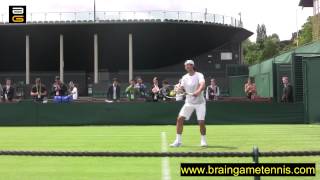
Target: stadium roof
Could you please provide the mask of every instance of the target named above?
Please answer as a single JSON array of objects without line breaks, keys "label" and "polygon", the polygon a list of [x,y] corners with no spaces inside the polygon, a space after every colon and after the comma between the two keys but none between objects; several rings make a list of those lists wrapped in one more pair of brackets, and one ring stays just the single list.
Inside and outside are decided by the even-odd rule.
[{"label": "stadium roof", "polygon": [[299,5],[299,6],[306,7],[313,7],[313,0],[300,0]]},{"label": "stadium roof", "polygon": [[251,36],[252,32],[240,27],[236,27],[229,25],[189,21],[184,21],[167,20],[163,21],[120,21],[118,22],[110,21],[102,23],[65,23],[27,24],[8,24],[0,25],[0,58],[1,62],[0,71],[21,71],[25,70],[25,43],[26,35],[30,35],[30,47],[31,71],[53,71],[59,69],[59,37],[61,33],[64,37],[64,66],[66,71],[83,70],[89,71],[93,70],[93,35],[98,33],[99,39],[99,49],[98,53],[100,69],[107,69],[112,72],[128,69],[128,59],[129,55],[128,46],[128,34],[133,33],[133,49],[134,69],[153,69],[173,65],[182,62],[187,58],[192,58],[217,48],[229,42],[239,43]]}]

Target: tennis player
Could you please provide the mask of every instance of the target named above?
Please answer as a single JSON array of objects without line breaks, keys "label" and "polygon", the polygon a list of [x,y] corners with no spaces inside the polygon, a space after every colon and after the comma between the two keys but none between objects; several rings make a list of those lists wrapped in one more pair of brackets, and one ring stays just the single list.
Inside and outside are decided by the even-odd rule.
[{"label": "tennis player", "polygon": [[203,74],[199,72],[196,72],[194,65],[194,60],[188,60],[184,63],[187,74],[182,77],[181,82],[180,91],[184,91],[187,93],[185,103],[181,110],[178,116],[176,124],[176,138],[174,142],[169,146],[174,147],[178,147],[182,145],[182,137],[181,139],[183,128],[184,120],[188,120],[194,111],[196,111],[197,118],[200,128],[201,137],[201,141],[200,145],[203,147],[207,147],[206,136],[205,118],[206,112],[206,102],[204,97],[205,81]]}]

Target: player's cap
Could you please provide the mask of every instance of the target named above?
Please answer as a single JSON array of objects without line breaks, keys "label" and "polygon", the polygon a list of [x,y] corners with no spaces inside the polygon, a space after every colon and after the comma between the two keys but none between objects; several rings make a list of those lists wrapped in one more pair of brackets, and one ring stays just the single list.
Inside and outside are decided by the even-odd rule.
[{"label": "player's cap", "polygon": [[188,65],[189,64],[194,65],[194,61],[192,60],[186,60],[184,64],[184,65]]}]

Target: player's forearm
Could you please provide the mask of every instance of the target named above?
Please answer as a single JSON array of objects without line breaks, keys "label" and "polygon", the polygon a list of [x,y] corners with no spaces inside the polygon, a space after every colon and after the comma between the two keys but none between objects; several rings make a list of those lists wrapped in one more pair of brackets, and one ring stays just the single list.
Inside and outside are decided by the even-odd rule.
[{"label": "player's forearm", "polygon": [[195,95],[199,95],[204,89],[205,87],[205,83],[200,83],[199,87],[197,89],[194,93]]}]

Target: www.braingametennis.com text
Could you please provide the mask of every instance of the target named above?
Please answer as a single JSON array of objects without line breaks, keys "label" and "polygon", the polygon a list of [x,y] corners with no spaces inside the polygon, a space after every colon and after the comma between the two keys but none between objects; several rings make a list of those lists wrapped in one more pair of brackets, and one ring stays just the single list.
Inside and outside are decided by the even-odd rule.
[{"label": "www.braingametennis.com text", "polygon": [[316,168],[314,163],[263,163],[259,164],[245,163],[189,163],[182,163],[180,168],[180,172],[181,176],[315,176],[316,172]]}]

